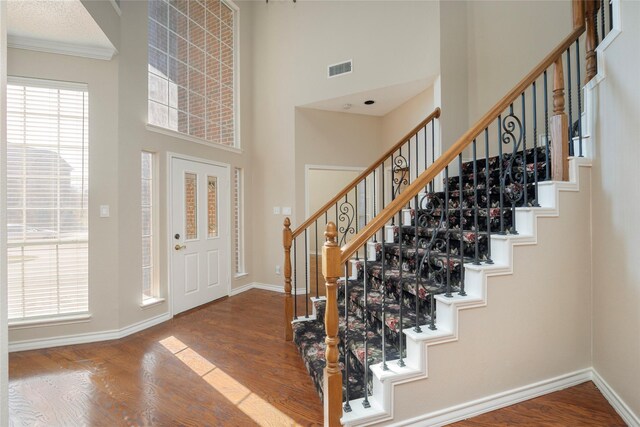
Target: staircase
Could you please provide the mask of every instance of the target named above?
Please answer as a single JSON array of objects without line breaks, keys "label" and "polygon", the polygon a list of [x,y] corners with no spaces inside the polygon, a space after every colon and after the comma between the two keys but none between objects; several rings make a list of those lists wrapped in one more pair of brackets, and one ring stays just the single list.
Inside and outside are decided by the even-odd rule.
[{"label": "staircase", "polygon": [[[370,243],[367,260],[361,259],[354,262],[354,273],[347,281],[343,278],[338,281],[339,328],[341,335],[348,334],[340,344],[340,363],[349,367],[349,387],[344,387],[345,400],[365,398],[365,377],[369,377],[366,385],[371,395],[373,378],[365,374],[365,350],[369,367],[387,360],[398,360],[407,355],[401,341],[401,330],[423,325],[435,330],[435,295],[463,294],[462,263],[479,264],[489,262],[488,229],[514,234],[511,208],[499,209],[500,180],[498,164],[500,160],[498,156],[476,161],[475,172],[473,162],[462,163],[462,193],[459,176],[451,177],[445,182],[447,190],[421,194],[419,208],[403,211],[403,225],[387,225],[384,242]],[[313,298],[313,319],[293,322],[293,340],[299,350],[321,398],[323,397],[323,370],[325,366],[324,318],[326,298]],[[517,207],[537,205],[535,182],[536,169],[539,183],[547,180],[546,146],[526,151],[526,164],[516,169],[518,174],[526,169],[529,180],[526,203],[524,193],[517,203]],[[511,156],[504,155],[501,162],[508,163]],[[518,185],[507,179],[506,187]],[[473,181],[484,183],[473,189]],[[448,211],[442,209],[447,196]],[[365,332],[369,340],[364,341]],[[460,197],[463,201],[460,210]],[[487,200],[491,208],[487,209]]]},{"label": "staircase", "polygon": [[[423,120],[384,155],[293,232],[286,218],[283,239],[285,254],[285,339],[295,342],[325,407],[325,425],[355,425],[390,420],[392,383],[426,376],[425,342],[432,344],[457,340],[457,308],[486,305],[486,274],[511,272],[511,246],[517,241],[535,241],[535,217],[557,213],[557,191],[571,178],[575,182],[584,144],[579,51],[581,37],[586,31],[586,82],[595,75],[593,27],[597,10],[596,3],[578,1],[574,3],[574,27],[571,33],[535,68],[447,150],[439,156],[439,108]],[[327,283],[320,283],[319,264]],[[320,253],[322,229],[326,239]],[[316,264],[315,279],[309,264]],[[569,168],[569,155],[575,158]]]}]

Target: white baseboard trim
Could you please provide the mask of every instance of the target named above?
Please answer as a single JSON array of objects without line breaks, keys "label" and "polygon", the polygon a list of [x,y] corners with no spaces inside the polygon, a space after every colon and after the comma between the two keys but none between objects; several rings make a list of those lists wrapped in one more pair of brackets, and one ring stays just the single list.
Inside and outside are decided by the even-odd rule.
[{"label": "white baseboard trim", "polygon": [[640,417],[634,413],[629,407],[611,387],[599,374],[595,369],[592,369],[592,380],[596,386],[607,400],[629,427],[640,427]]},{"label": "white baseboard trim", "polygon": [[503,392],[441,410],[430,413],[396,423],[390,425],[397,426],[442,426],[469,418],[543,395],[583,383],[592,379],[592,368],[585,369]]},{"label": "white baseboard trim", "polygon": [[[282,285],[278,285],[268,284],[256,282],[252,282],[247,284],[233,289],[229,292],[229,296],[234,296],[252,289],[258,289],[263,290],[280,293],[284,293],[284,288]],[[306,290],[303,288],[297,288],[297,294],[303,294]]]},{"label": "white baseboard trim", "polygon": [[138,322],[120,329],[91,333],[86,333],[47,338],[43,339],[37,339],[9,342],[9,352],[32,350],[70,345],[90,343],[118,339],[122,338],[171,319],[171,314],[167,312],[145,320]]}]

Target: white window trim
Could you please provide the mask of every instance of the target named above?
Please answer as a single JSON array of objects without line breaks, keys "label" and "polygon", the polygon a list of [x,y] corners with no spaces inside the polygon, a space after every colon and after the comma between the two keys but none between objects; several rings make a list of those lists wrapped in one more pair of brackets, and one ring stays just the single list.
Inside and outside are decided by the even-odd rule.
[{"label": "white window trim", "polygon": [[181,139],[187,141],[192,142],[214,148],[238,154],[241,154],[245,151],[239,148],[229,146],[222,144],[213,142],[200,138],[191,136],[183,133],[159,126],[147,123],[145,128],[150,131],[162,134],[168,136]]},{"label": "white window trim", "polygon": [[42,317],[38,318],[20,319],[9,320],[9,330],[34,328],[44,326],[50,326],[77,323],[84,323],[90,321],[92,317],[92,315],[89,311],[85,313],[76,313],[67,315],[51,316]]},{"label": "white window trim", "polygon": [[159,184],[159,171],[158,173],[159,165],[158,154],[153,151],[143,149],[140,154],[147,153],[151,155],[151,197],[152,203],[151,208],[152,222],[151,227],[152,249],[151,247],[152,255],[152,272],[151,297],[145,299],[141,288],[141,307],[148,307],[165,300],[159,296],[160,294],[160,288],[159,284],[160,280],[159,271],[159,257],[160,253],[159,246]]},{"label": "white window trim", "polygon": [[[88,283],[87,287],[88,311],[65,314],[59,314],[48,316],[32,317],[12,319],[7,319],[7,325],[10,330],[17,329],[36,328],[36,327],[88,322],[92,319],[91,309],[90,282],[87,276]],[[34,87],[61,90],[72,90],[89,92],[88,84],[84,83],[45,79],[16,76],[7,76],[7,85],[12,85]],[[86,239],[71,239],[62,243],[86,243],[89,245],[88,235]],[[6,215],[6,203],[3,210]],[[88,140],[87,142],[87,152],[89,151]],[[8,247],[5,240],[4,248]],[[86,115],[90,115],[88,110]]]},{"label": "white window trim", "polygon": [[[245,168],[234,167],[234,174],[237,169],[240,172],[239,209],[237,229],[239,230],[240,235],[238,241],[239,248],[235,248],[238,252],[239,262],[238,261],[240,271],[235,271],[234,273],[234,278],[240,278],[249,274],[246,269],[245,256],[245,208]],[[234,270],[235,270],[235,262],[234,264]],[[235,187],[233,191],[236,191]],[[237,233],[237,230],[233,231]]]}]

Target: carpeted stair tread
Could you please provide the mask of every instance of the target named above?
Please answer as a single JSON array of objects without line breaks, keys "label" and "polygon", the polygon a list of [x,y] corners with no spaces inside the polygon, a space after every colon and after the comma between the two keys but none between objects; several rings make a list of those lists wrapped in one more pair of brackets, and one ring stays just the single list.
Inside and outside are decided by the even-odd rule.
[{"label": "carpeted stair tread", "polygon": [[[324,340],[324,325],[315,319],[307,321],[297,322],[293,324],[294,336],[294,341],[297,346],[308,371],[319,395],[321,400],[323,399],[323,377],[326,364],[325,351],[326,353],[326,344]],[[364,381],[363,376],[356,373],[349,376],[349,389],[350,399],[356,399],[364,396]],[[340,352],[339,361],[341,368],[344,368],[345,362],[344,352]],[[343,383],[343,397],[347,394]]]}]

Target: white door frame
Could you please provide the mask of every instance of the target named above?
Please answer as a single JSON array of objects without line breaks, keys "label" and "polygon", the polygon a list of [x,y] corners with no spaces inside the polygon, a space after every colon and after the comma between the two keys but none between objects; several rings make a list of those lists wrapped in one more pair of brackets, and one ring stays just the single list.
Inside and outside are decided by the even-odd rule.
[{"label": "white door frame", "polygon": [[[224,163],[202,158],[171,152],[167,152],[167,176],[166,199],[167,219],[165,233],[167,240],[167,294],[169,313],[172,318],[174,315],[174,309],[172,265],[173,220],[173,208],[172,192],[173,176],[172,163],[173,159],[179,159],[201,163],[224,168],[227,182],[230,183],[230,175],[231,165]],[[228,196],[227,207],[229,216],[228,227],[228,262],[227,295],[230,296],[231,286],[231,265],[232,261],[231,252],[231,191],[228,191]]]}]

